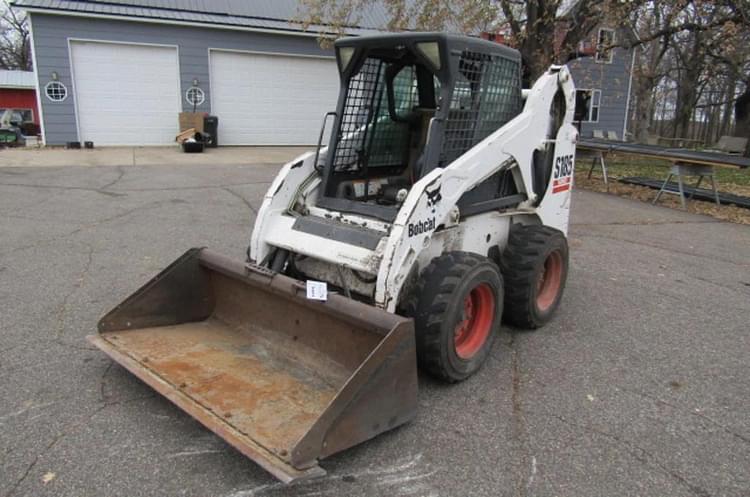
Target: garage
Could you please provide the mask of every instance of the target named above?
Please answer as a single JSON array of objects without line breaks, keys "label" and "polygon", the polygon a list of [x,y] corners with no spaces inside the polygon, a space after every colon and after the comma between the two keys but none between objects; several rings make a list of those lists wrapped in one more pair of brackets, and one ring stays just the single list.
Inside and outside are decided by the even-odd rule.
[{"label": "garage", "polygon": [[[218,143],[222,145],[257,145],[308,146],[316,144],[323,116],[336,107],[339,81],[333,48],[320,42],[320,36],[331,29],[326,25],[301,26],[297,2],[219,2],[207,0],[147,0],[70,2],[43,0],[12,0],[33,18],[32,46],[42,139],[45,145],[62,146],[92,140],[96,146],[175,145],[174,139],[179,130],[178,115],[183,111],[218,117]],[[345,27],[343,36],[361,36],[381,33],[379,21],[368,17],[365,25]]]},{"label": "garage", "polygon": [[324,114],[335,109],[339,85],[338,73],[335,61],[332,57],[311,57],[210,50],[211,113],[220,116],[220,132],[222,144],[233,145],[310,145],[316,143]]},{"label": "garage", "polygon": [[70,41],[73,84],[80,141],[92,141],[97,145],[163,145],[173,143],[175,135],[179,130],[177,116],[181,109],[178,53],[176,47],[147,45],[80,41]]}]

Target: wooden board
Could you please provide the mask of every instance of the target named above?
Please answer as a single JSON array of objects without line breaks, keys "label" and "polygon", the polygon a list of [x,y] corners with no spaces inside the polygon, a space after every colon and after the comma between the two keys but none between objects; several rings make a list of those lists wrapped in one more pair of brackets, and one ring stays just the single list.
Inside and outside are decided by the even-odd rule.
[{"label": "wooden board", "polygon": [[181,132],[193,128],[199,132],[204,132],[204,121],[205,113],[181,112],[179,115],[179,124]]},{"label": "wooden board", "polygon": [[712,166],[746,168],[750,167],[750,158],[734,155],[724,154],[716,152],[697,151],[680,148],[669,148],[652,145],[648,145],[602,140],[585,139],[578,141],[577,148],[583,150],[592,150],[607,153],[613,152],[646,157],[662,158],[675,162],[679,162]]}]

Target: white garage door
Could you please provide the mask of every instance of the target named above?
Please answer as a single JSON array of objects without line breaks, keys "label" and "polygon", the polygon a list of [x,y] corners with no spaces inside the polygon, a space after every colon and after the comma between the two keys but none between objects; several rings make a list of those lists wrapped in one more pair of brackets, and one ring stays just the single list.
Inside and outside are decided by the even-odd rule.
[{"label": "white garage door", "polygon": [[97,145],[158,145],[174,143],[174,137],[179,130],[180,94],[177,48],[121,44],[86,42],[71,42],[71,50],[77,113],[81,141],[92,141]]},{"label": "white garage door", "polygon": [[212,111],[219,119],[219,140],[221,144],[238,145],[309,145],[317,143],[321,122],[326,112],[335,110],[339,86],[338,71],[334,59],[239,53],[212,50],[210,54],[212,102]]}]

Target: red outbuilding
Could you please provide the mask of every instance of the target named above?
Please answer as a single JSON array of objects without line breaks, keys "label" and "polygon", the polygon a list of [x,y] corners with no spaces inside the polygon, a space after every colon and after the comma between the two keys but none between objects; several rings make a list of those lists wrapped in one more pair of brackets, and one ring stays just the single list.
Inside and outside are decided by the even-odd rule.
[{"label": "red outbuilding", "polygon": [[[35,78],[34,73],[29,71],[18,71],[0,70],[0,120],[22,121],[19,123],[25,130],[34,127],[38,129],[40,119],[37,102]],[[0,123],[1,127],[7,123]]]}]

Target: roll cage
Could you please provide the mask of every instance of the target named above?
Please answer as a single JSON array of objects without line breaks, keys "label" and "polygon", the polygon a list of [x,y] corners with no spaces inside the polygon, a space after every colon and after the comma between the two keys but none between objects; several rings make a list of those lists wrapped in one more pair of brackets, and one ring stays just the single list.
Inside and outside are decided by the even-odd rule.
[{"label": "roll cage", "polygon": [[321,168],[323,184],[318,204],[322,207],[340,211],[358,213],[391,221],[399,210],[399,200],[413,183],[437,167],[444,167],[520,113],[522,108],[521,85],[521,58],[517,51],[493,42],[441,33],[420,33],[341,39],[335,45],[341,87],[327,153]]}]

